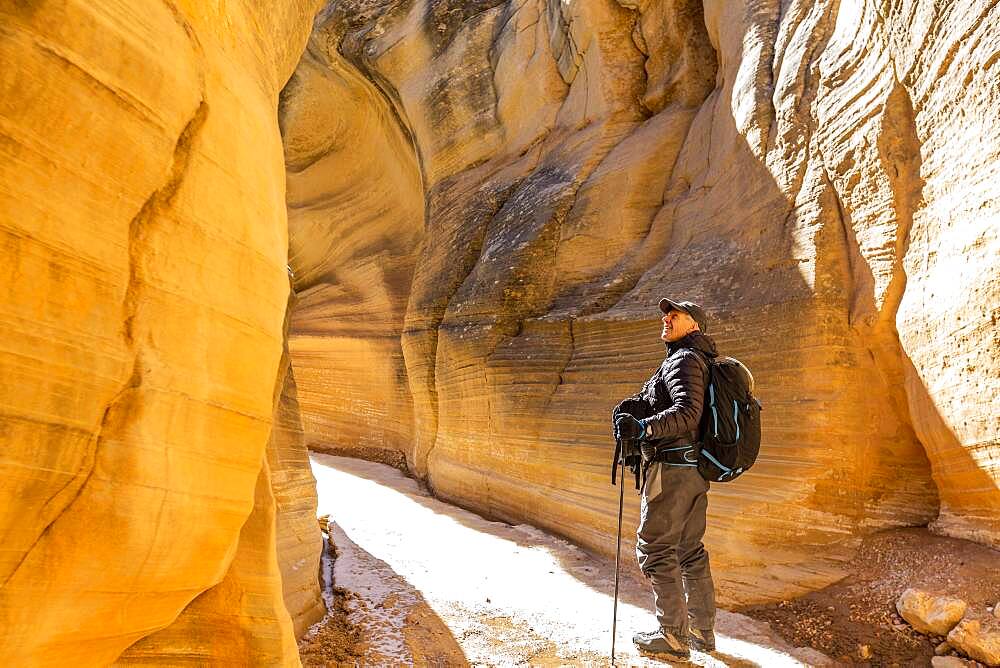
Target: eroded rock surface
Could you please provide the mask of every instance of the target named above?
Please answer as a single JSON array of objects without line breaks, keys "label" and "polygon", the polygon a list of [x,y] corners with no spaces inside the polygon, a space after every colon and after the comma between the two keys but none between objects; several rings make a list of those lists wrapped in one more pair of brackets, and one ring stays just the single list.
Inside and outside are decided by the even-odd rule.
[{"label": "eroded rock surface", "polygon": [[[236,662],[263,655],[269,665],[298,662],[283,587],[301,588],[300,580],[283,580],[282,493],[293,481],[281,477],[281,447],[267,457],[288,292],[283,152],[275,116],[278,93],[302,52],[316,3],[297,1],[274,3],[103,2],[3,3],[0,7],[0,370],[0,545],[0,664],[13,666],[110,665],[135,641],[150,636],[124,660],[167,664],[187,654],[203,662]],[[248,647],[258,641],[268,649],[257,655]]]},{"label": "eroded rock surface", "polygon": [[948,642],[966,655],[989,666],[1000,666],[1000,624],[993,620],[982,620],[964,619],[947,635]]},{"label": "eroded rock surface", "polygon": [[[303,437],[296,396],[296,387],[286,344],[281,357],[275,387],[273,424],[255,490],[253,511],[241,529],[235,555],[222,581],[197,597],[168,628],[145,637],[120,656],[118,665],[244,664],[248,665],[289,666],[299,665],[296,639],[326,613],[319,592],[318,574],[323,538],[316,521],[317,491]],[[291,297],[286,311],[285,332],[294,301]]]},{"label": "eroded rock surface", "polygon": [[397,448],[440,495],[492,516],[536,523],[601,551],[612,550],[617,506],[608,481],[610,407],[637,388],[661,359],[655,303],[663,295],[687,297],[707,306],[719,347],[752,367],[765,408],[765,444],[758,467],[738,482],[713,489],[709,541],[724,597],[746,602],[787,595],[830,582],[859,535],[884,527],[933,523],[938,531],[994,544],[1000,541],[999,445],[1000,399],[998,181],[1000,9],[978,3],[635,0],[351,1],[327,4],[283,101],[293,266],[305,306],[294,321],[292,350],[309,441],[327,446]]},{"label": "eroded rock surface", "polygon": [[922,633],[944,636],[960,621],[966,612],[967,606],[966,602],[958,598],[946,596],[936,596],[925,591],[909,588],[902,593],[896,603],[896,608],[900,616]]},{"label": "eroded rock surface", "polygon": [[[276,402],[273,425],[266,452],[267,465],[271,474],[271,486],[276,508],[275,544],[281,577],[284,605],[291,617],[295,637],[301,637],[308,627],[322,618],[325,612],[318,585],[323,536],[316,522],[317,508],[317,491],[305,442],[296,384],[286,341],[279,374],[280,394]],[[290,299],[288,309],[294,308],[294,299]],[[286,329],[291,314],[286,314]]]}]

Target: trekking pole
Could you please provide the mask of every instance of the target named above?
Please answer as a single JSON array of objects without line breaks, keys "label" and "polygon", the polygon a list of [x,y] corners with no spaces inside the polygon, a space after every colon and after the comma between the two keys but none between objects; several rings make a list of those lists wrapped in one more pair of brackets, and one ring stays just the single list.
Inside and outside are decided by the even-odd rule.
[{"label": "trekking pole", "polygon": [[623,509],[624,482],[625,480],[625,453],[619,440],[618,447],[620,455],[620,460],[621,472],[618,483],[620,488],[617,533],[614,589],[614,598],[611,653],[611,665],[615,666],[615,651],[617,610],[619,586],[619,565]]}]

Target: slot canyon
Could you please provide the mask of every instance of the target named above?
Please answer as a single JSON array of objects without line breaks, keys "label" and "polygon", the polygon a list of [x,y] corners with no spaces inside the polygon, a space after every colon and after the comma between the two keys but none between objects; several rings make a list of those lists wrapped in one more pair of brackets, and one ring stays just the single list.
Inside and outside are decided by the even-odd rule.
[{"label": "slot canyon", "polygon": [[[113,665],[300,665],[299,639],[326,614],[312,452],[390,464],[414,478],[434,498],[498,523],[532,526],[604,562],[614,559],[619,490],[611,485],[611,410],[662,362],[659,298],[691,299],[705,307],[718,349],[752,368],[764,424],[760,460],[736,482],[711,486],[707,538],[721,608],[765,605],[818,591],[848,576],[865,540],[886,530],[926,527],[930,534],[1000,550],[1000,3],[925,0],[160,0],[0,0],[0,664],[12,666]],[[631,554],[640,507],[627,481],[622,554]]]}]

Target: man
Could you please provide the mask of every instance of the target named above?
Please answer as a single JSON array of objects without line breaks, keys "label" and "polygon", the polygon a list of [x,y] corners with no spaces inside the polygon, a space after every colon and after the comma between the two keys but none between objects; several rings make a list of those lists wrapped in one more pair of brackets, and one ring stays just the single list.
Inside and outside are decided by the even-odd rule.
[{"label": "man", "polygon": [[702,542],[706,526],[708,484],[697,471],[699,427],[708,379],[708,359],[718,356],[714,342],[706,334],[706,314],[694,302],[663,299],[658,303],[663,314],[661,338],[666,344],[667,355],[663,363],[643,387],[640,393],[621,403],[615,411],[615,435],[623,442],[639,443],[644,471],[636,552],[641,570],[651,582],[659,629],[634,635],[633,641],[641,651],[683,659],[689,658],[689,645],[706,652],[716,649],[713,631],[715,612],[714,590],[707,553]]}]

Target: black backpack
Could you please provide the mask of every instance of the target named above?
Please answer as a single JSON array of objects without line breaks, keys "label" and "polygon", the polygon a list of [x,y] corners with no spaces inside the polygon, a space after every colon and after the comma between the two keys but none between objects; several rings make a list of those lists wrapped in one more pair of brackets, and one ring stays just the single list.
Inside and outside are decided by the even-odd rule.
[{"label": "black backpack", "polygon": [[755,462],[759,453],[761,436],[760,403],[753,395],[754,381],[749,369],[735,358],[723,357],[707,361],[709,378],[699,430],[701,437],[701,450],[698,462],[698,470],[704,479],[714,482],[728,482],[750,469]]}]

